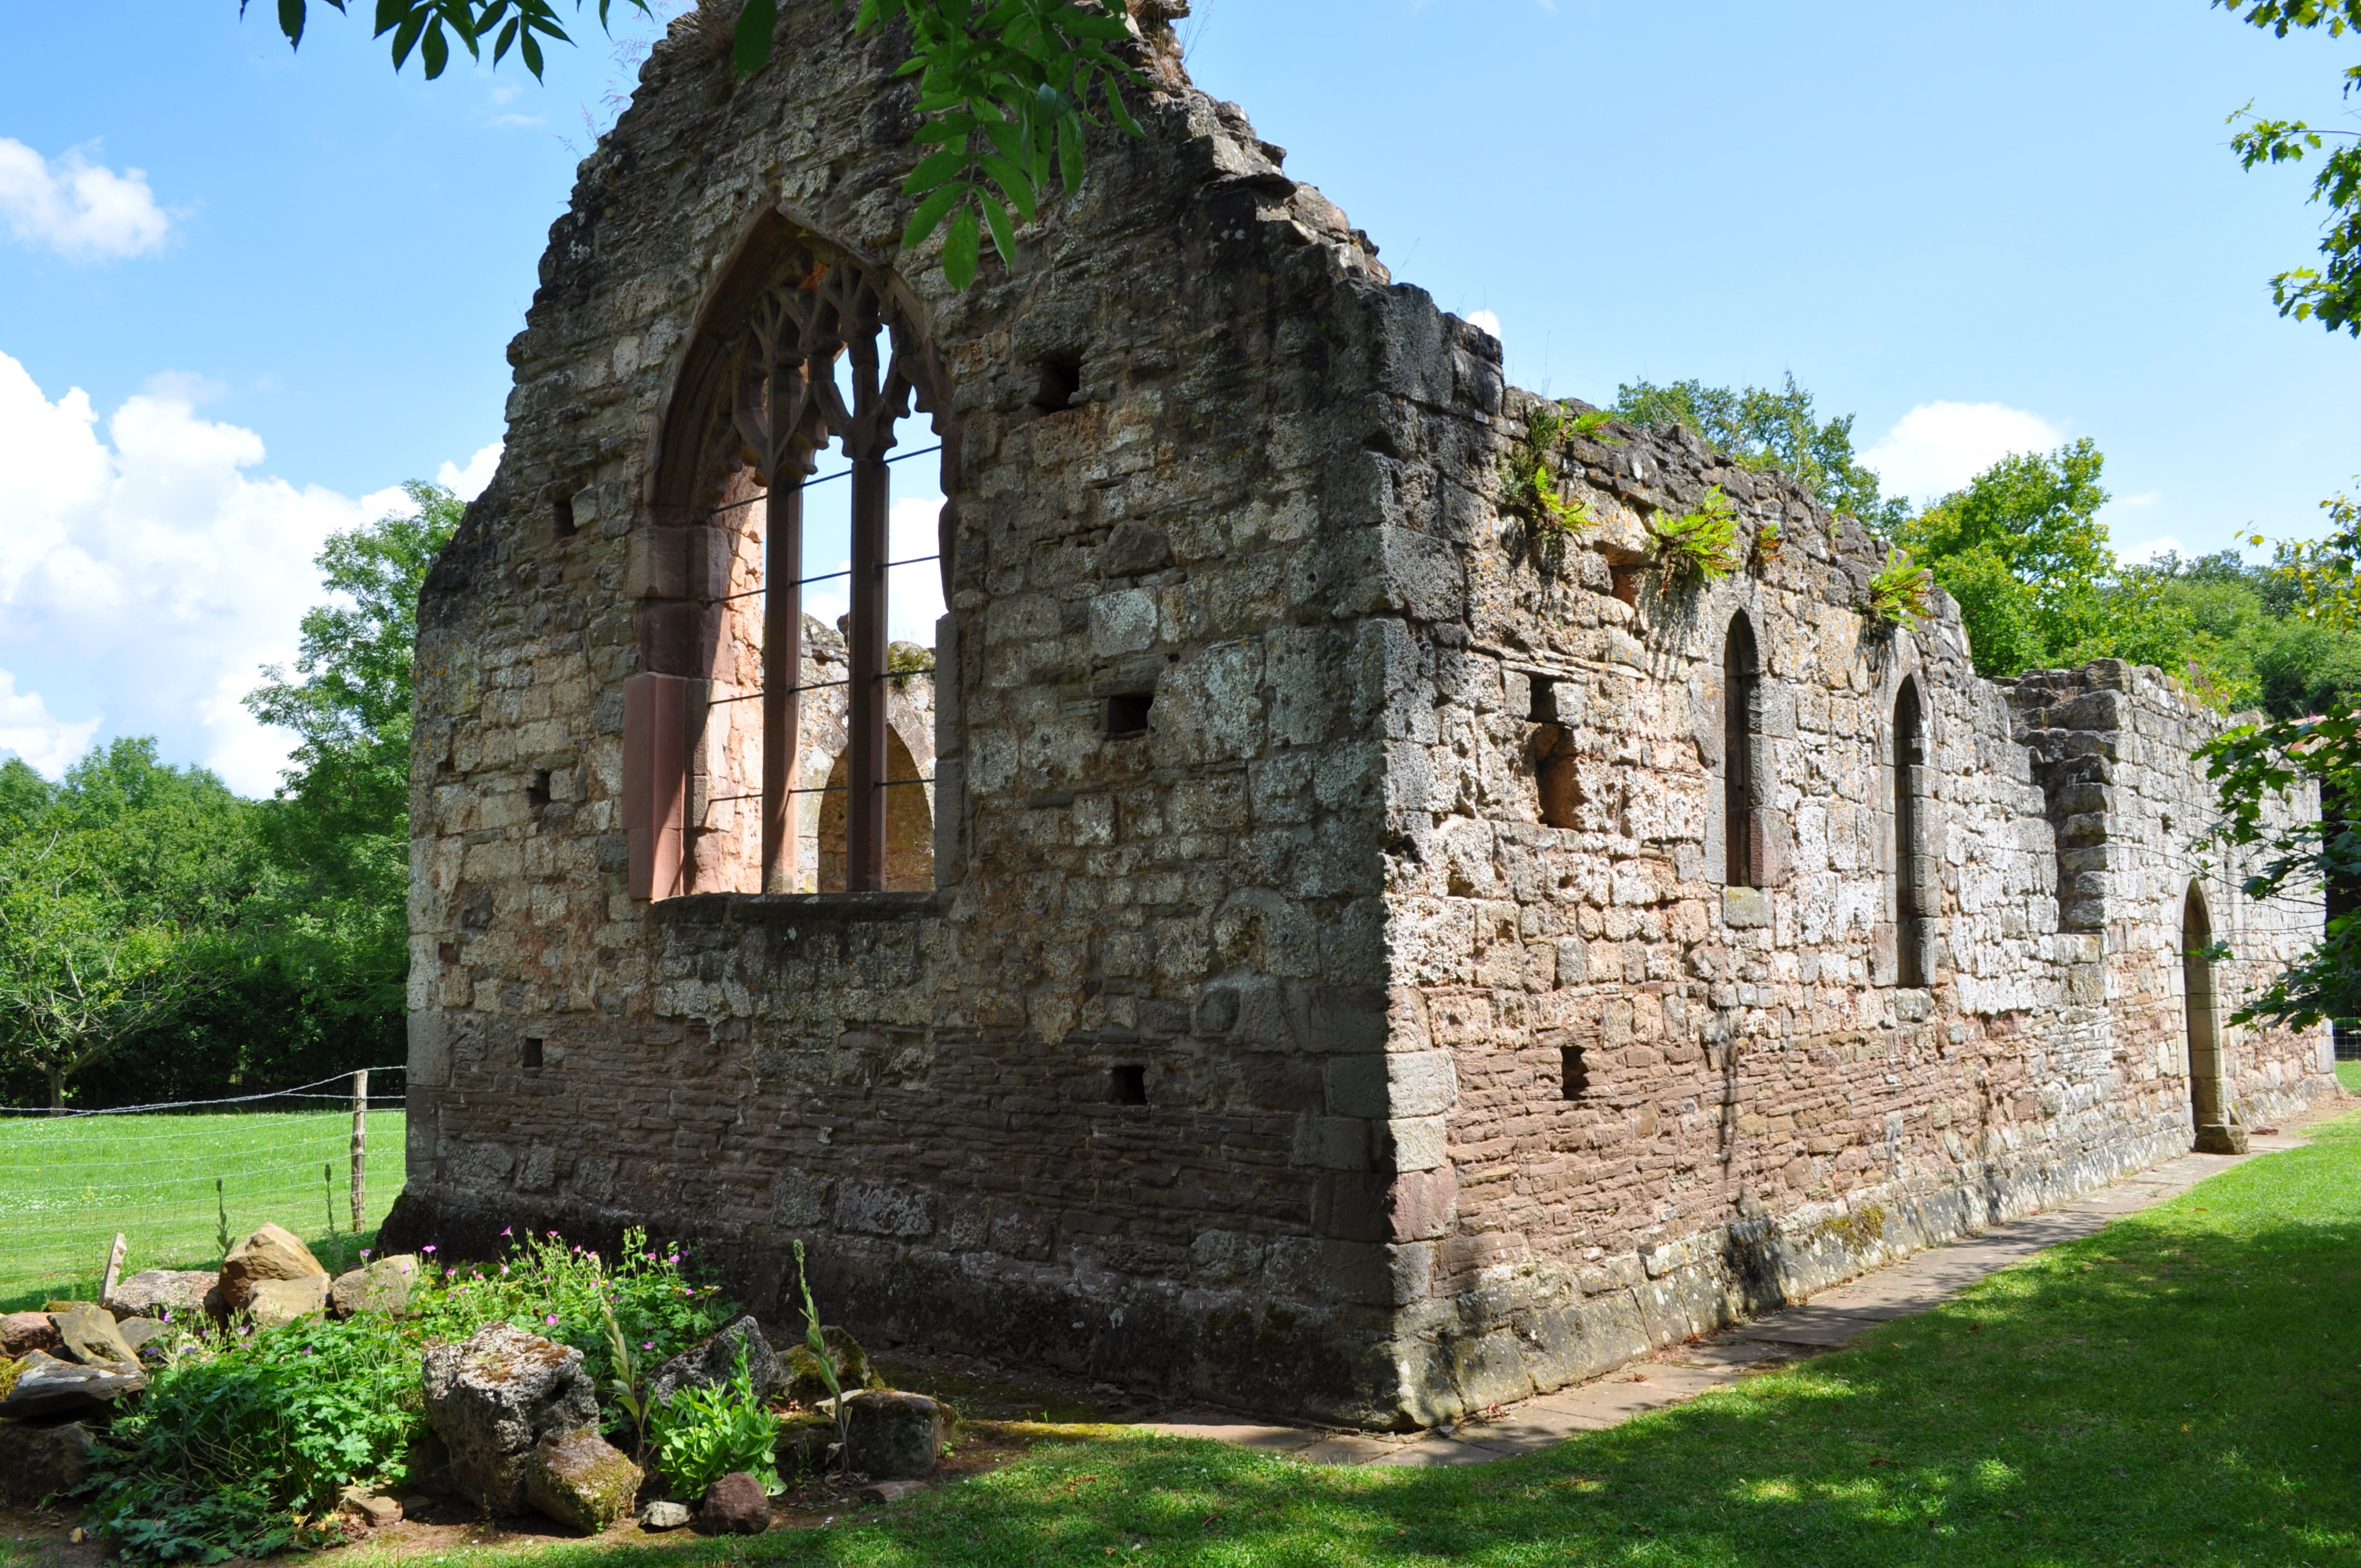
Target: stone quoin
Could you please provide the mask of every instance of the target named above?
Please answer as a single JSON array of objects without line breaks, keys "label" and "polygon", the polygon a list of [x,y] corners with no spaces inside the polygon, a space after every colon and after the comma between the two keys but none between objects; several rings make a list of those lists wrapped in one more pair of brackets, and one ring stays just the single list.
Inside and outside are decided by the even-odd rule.
[{"label": "stone quoin", "polygon": [[[1499,344],[1389,275],[1370,240],[1182,71],[1168,0],[1133,5],[1145,138],[1094,135],[1088,177],[961,294],[899,244],[916,122],[895,39],[851,37],[847,8],[785,5],[774,62],[737,85],[712,7],[675,21],[555,227],[514,364],[505,456],[433,572],[421,609],[413,768],[408,1183],[382,1245],[489,1252],[511,1225],[609,1246],[627,1225],[703,1243],[754,1311],[794,1322],[796,1240],[824,1313],[868,1340],[993,1355],[1266,1410],[1382,1427],[1429,1423],[1554,1387],[2004,1217],[2029,1212],[2333,1091],[2328,1034],[2235,1029],[2229,1014],[2320,931],[2319,901],[2249,902],[2236,864],[2192,850],[2212,812],[2196,747],[2223,723],[2158,672],[2108,662],[1996,684],[1973,675],[1955,606],[1896,627],[1868,611],[1884,547],[1785,478],[1742,468],[1686,431],[1608,430],[1570,439],[1565,499],[1589,510],[1571,535],[1521,518],[1501,479],[1538,400],[1503,384]],[[1719,486],[1734,506],[1745,569],[1701,587],[1670,579],[1646,530]],[[805,479],[848,485],[851,560],[840,627],[806,612],[835,561],[804,547]],[[917,548],[888,521],[919,463],[950,499]],[[885,639],[919,573],[943,594],[931,652]]]}]

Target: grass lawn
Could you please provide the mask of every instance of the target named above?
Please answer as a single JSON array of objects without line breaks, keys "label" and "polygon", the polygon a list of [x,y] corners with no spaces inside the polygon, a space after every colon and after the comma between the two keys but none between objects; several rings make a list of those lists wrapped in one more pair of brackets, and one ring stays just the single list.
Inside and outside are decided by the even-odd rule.
[{"label": "grass lawn", "polygon": [[[608,1568],[690,1561],[832,1564],[2251,1564],[2257,1568],[2361,1563],[2361,1377],[2350,1325],[2361,1290],[2361,1114],[2317,1128],[2313,1146],[2231,1169],[2178,1200],[1990,1278],[1942,1310],[1880,1327],[1852,1349],[1781,1370],[1523,1459],[1446,1471],[1327,1470],[1207,1443],[1109,1435],[1047,1444],[998,1472],[820,1529],[719,1542],[675,1538],[663,1548],[559,1547],[536,1553],[536,1568]],[[420,1561],[448,1565],[493,1554],[451,1552]]]},{"label": "grass lawn", "polygon": [[2340,1061],[2335,1064],[2335,1073],[2340,1083],[2348,1092],[2361,1093],[2361,1061]]},{"label": "grass lawn", "polygon": [[[222,1206],[234,1239],[269,1220],[303,1235],[331,1268],[368,1240],[349,1235],[350,1111],[0,1119],[0,1311],[38,1306],[51,1297],[87,1299],[95,1293],[115,1233],[128,1236],[127,1272],[145,1267],[206,1267],[219,1261]],[[403,1113],[381,1110],[368,1113],[367,1232],[372,1232],[403,1185]],[[328,1237],[331,1191],[337,1237]]]}]

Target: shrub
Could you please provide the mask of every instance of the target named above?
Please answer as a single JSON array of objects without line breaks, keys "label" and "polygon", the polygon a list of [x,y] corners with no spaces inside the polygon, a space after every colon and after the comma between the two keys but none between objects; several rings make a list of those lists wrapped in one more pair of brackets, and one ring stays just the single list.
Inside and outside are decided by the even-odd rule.
[{"label": "shrub", "polygon": [[1872,613],[1887,621],[1898,623],[1905,619],[1924,620],[1931,613],[1932,572],[1917,565],[1906,549],[1895,545],[1885,564],[1872,578],[1869,587]]},{"label": "shrub", "polygon": [[653,1412],[653,1452],[658,1471],[683,1497],[698,1499],[723,1475],[742,1470],[754,1475],[773,1495],[784,1490],[774,1465],[779,1422],[754,1388],[741,1351],[732,1380],[723,1388],[684,1388]]},{"label": "shrub", "polygon": [[403,1458],[423,1419],[418,1347],[395,1320],[368,1313],[341,1323],[309,1321],[262,1332],[181,1342],[133,1408],[115,1421],[105,1437],[92,1489],[92,1520],[115,1539],[129,1562],[217,1562],[317,1542],[346,1485],[397,1486],[406,1478]]},{"label": "shrub", "polygon": [[1730,576],[1739,565],[1737,547],[1737,511],[1718,484],[1709,488],[1698,509],[1668,521],[1660,513],[1649,521],[1649,531],[1658,543],[1660,558],[1669,577],[1675,581],[1712,581]]}]

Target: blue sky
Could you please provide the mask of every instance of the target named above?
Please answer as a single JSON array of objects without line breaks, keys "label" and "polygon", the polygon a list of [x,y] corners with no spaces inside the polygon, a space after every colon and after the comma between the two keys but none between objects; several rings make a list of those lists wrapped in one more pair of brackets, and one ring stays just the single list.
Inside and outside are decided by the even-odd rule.
[{"label": "blue sky", "polygon": [[[1515,380],[1600,401],[1631,378],[1771,382],[1790,369],[1829,412],[1852,411],[1890,486],[1929,494],[2008,450],[2090,434],[2106,453],[2117,545],[2219,549],[2248,526],[2279,535],[2317,532],[2315,504],[2361,469],[2361,345],[2276,317],[2263,280],[2312,256],[2318,225],[2298,172],[2240,173],[2222,118],[2243,101],[2334,122],[2352,41],[2274,40],[2194,0],[1882,7],[1805,4],[1617,7],[1572,0],[1201,0],[1184,28],[1200,85],[1246,104],[1262,133],[1378,239],[1397,277],[1499,323]],[[0,740],[50,773],[93,738],[157,732],[172,759],[211,762],[246,790],[268,789],[284,747],[237,707],[261,663],[291,655],[320,537],[382,510],[388,487],[408,477],[481,477],[509,382],[503,346],[521,323],[547,227],[630,72],[591,22],[539,85],[515,68],[396,79],[362,22],[315,6],[313,38],[291,58],[261,5],[241,25],[233,0],[121,0],[100,31],[87,7],[19,6],[0,73]]]}]

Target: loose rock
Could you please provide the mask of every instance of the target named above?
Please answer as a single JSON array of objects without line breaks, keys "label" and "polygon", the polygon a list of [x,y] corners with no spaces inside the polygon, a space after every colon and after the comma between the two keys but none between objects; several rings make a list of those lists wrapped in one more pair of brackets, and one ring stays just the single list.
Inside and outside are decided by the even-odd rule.
[{"label": "loose rock", "polygon": [[156,1270],[143,1270],[120,1281],[101,1304],[119,1319],[137,1317],[160,1318],[166,1312],[185,1315],[203,1310],[207,1293],[215,1287],[218,1276],[211,1271]]},{"label": "loose rock", "polygon": [[36,1351],[53,1352],[59,1350],[60,1343],[54,1323],[47,1312],[24,1311],[0,1316],[0,1355],[13,1360]]},{"label": "loose rock", "polygon": [[135,1349],[123,1339],[114,1317],[102,1307],[91,1306],[52,1315],[63,1356],[88,1365],[137,1365]]},{"label": "loose rock", "polygon": [[329,1281],[324,1274],[303,1277],[261,1279],[253,1284],[246,1299],[244,1310],[258,1330],[276,1327],[322,1313],[325,1309]]},{"label": "loose rock", "polygon": [[546,1437],[533,1451],[525,1469],[527,1502],[540,1514],[585,1534],[596,1535],[629,1512],[643,1477],[641,1469],[591,1429],[585,1429]]},{"label": "loose rock", "polygon": [[30,1504],[77,1486],[88,1478],[95,1442],[91,1430],[77,1421],[53,1422],[0,1420],[0,1499],[20,1504]]},{"label": "loose rock", "polygon": [[377,1259],[363,1268],[351,1271],[336,1278],[328,1292],[328,1310],[334,1318],[346,1319],[364,1310],[399,1315],[406,1310],[409,1294],[418,1274],[419,1261],[417,1255],[404,1254]]},{"label": "loose rock", "polygon": [[346,1487],[340,1498],[339,1511],[358,1520],[371,1529],[383,1529],[401,1521],[404,1516],[403,1507],[397,1499],[369,1492],[363,1487]]},{"label": "loose rock", "polygon": [[59,1359],[37,1350],[15,1363],[15,1378],[0,1399],[0,1418],[16,1419],[83,1413],[104,1408],[124,1394],[138,1392],[148,1385],[147,1374],[136,1366],[86,1365]]},{"label": "loose rock", "polygon": [[923,1395],[892,1391],[866,1390],[847,1396],[847,1467],[873,1479],[923,1479],[932,1475],[945,1438],[945,1409],[939,1401]]},{"label": "loose rock", "polygon": [[134,1317],[117,1322],[115,1327],[118,1336],[136,1353],[141,1352],[146,1345],[167,1331],[167,1325],[156,1319]]},{"label": "loose rock", "polygon": [[485,1326],[464,1344],[437,1346],[425,1352],[423,1365],[427,1420],[449,1450],[453,1490],[493,1513],[513,1515],[526,1510],[526,1467],[535,1447],[548,1435],[595,1427],[598,1417],[595,1393],[579,1351],[523,1332],[503,1322]]},{"label": "loose rock", "polygon": [[758,1397],[767,1393],[781,1377],[780,1361],[752,1315],[737,1320],[704,1342],[660,1365],[648,1382],[649,1398],[654,1405],[668,1405],[683,1387],[716,1388],[728,1385],[734,1376],[741,1351],[752,1384]]},{"label": "loose rock", "polygon": [[279,1225],[267,1223],[232,1247],[219,1273],[219,1286],[224,1311],[232,1315],[247,1310],[249,1297],[260,1281],[321,1277],[324,1296],[326,1272],[300,1239]]},{"label": "loose rock", "polygon": [[770,1500],[762,1483],[749,1473],[736,1472],[723,1475],[710,1487],[698,1513],[699,1529],[708,1534],[760,1534],[770,1526]]},{"label": "loose rock", "polygon": [[662,1531],[678,1529],[689,1525],[694,1516],[686,1505],[668,1500],[659,1500],[649,1503],[640,1513],[639,1519],[643,1529],[653,1531]]}]

